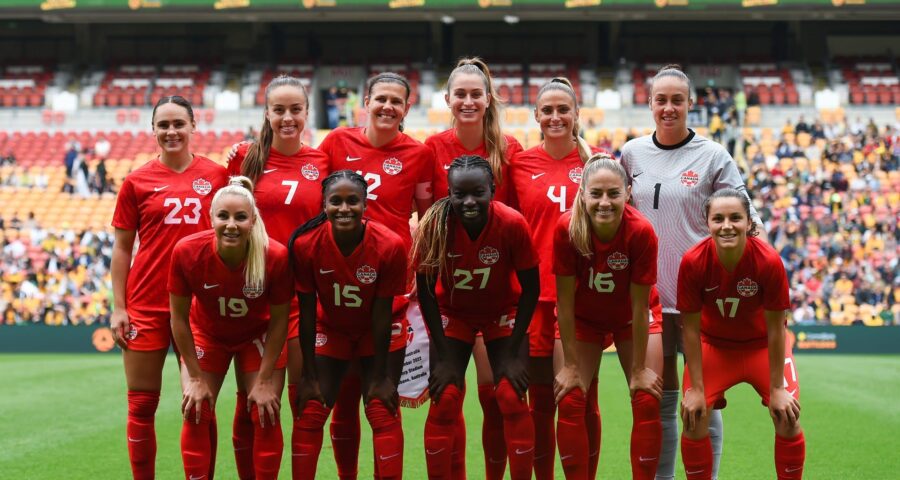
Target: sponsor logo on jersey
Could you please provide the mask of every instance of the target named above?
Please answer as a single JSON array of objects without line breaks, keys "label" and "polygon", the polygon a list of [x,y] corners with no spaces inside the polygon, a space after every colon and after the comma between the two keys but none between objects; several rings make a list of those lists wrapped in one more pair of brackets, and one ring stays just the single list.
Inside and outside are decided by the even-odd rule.
[{"label": "sponsor logo on jersey", "polygon": [[580,184],[581,180],[582,180],[583,168],[579,167],[575,167],[568,172],[568,177],[572,182],[576,184]]},{"label": "sponsor logo on jersey", "polygon": [[391,175],[395,175],[399,174],[402,170],[403,165],[399,159],[393,157],[386,159],[383,163],[383,169],[385,173]]},{"label": "sponsor logo on jersey", "polygon": [[195,350],[197,359],[201,359],[205,356],[205,352],[204,349],[198,346],[195,346]]},{"label": "sponsor logo on jersey", "polygon": [[364,284],[369,284],[374,283],[377,277],[377,271],[372,267],[368,265],[362,265],[356,272],[356,276],[358,280]]},{"label": "sponsor logo on jersey", "polygon": [[699,174],[691,170],[689,170],[682,173],[680,178],[683,185],[689,188],[693,187],[698,184],[700,179]]},{"label": "sponsor logo on jersey", "polygon": [[608,256],[607,260],[607,264],[610,269],[619,271],[624,269],[628,267],[629,262],[628,257],[624,254],[620,252],[615,252]]},{"label": "sponsor logo on jersey", "polygon": [[489,246],[484,246],[479,252],[479,258],[484,264],[489,265],[495,264],[499,260],[500,252],[496,248]]},{"label": "sponsor logo on jersey", "polygon": [[207,180],[202,178],[198,178],[193,181],[192,186],[193,190],[197,193],[201,195],[206,195],[210,193],[212,189],[212,184]]},{"label": "sponsor logo on jersey", "polygon": [[318,179],[320,175],[320,173],[316,166],[309,164],[305,164],[301,169],[301,173],[304,178],[310,181],[314,181]]},{"label": "sponsor logo on jersey", "polygon": [[252,299],[258,298],[263,294],[264,290],[264,286],[256,286],[256,287],[249,285],[245,285],[242,290],[243,295],[247,298]]},{"label": "sponsor logo on jersey", "polygon": [[327,342],[327,335],[323,333],[317,333],[315,339],[315,347],[320,347],[324,346]]},{"label": "sponsor logo on jersey", "polygon": [[139,332],[138,328],[131,326],[131,329],[127,332],[125,336],[127,340],[132,341],[137,337]]},{"label": "sponsor logo on jersey", "polygon": [[736,287],[739,294],[744,297],[750,297],[755,295],[758,291],[758,284],[749,278],[745,278],[738,282]]}]

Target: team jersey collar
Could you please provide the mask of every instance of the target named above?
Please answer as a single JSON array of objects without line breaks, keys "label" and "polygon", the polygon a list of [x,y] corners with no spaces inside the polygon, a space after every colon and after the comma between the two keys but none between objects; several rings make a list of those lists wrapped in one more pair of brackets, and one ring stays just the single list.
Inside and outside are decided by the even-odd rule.
[{"label": "team jersey collar", "polygon": [[364,144],[370,148],[383,151],[390,150],[403,141],[403,137],[406,135],[402,132],[398,132],[396,136],[391,140],[385,144],[380,147],[374,147],[369,140],[366,134],[366,129],[369,127],[360,127],[357,132],[360,139]]},{"label": "team jersey collar", "polygon": [[688,128],[689,133],[685,139],[678,143],[673,145],[664,145],[660,143],[657,139],[655,130],[652,135],[652,140],[655,146],[660,149],[665,150],[674,150],[682,147],[687,144],[695,137],[696,133],[692,129]]},{"label": "team jersey collar", "polygon": [[469,236],[458,217],[453,216],[454,228],[458,230],[463,238],[468,242],[472,244],[480,244],[487,235],[492,226],[495,216],[494,205],[496,201],[491,199],[487,214],[487,220],[483,228],[476,239],[472,240]]},{"label": "team jersey collar", "polygon": [[353,250],[349,256],[343,255],[333,235],[333,232],[330,221],[326,220],[322,225],[325,230],[335,257],[342,259],[349,260],[358,256],[362,252],[367,241],[370,235],[368,225],[369,219],[364,217],[362,221],[364,230],[362,239],[359,243]]},{"label": "team jersey collar", "polygon": [[226,264],[224,260],[221,257],[218,252],[218,240],[214,230],[211,230],[212,233],[211,238],[211,247],[216,261],[220,265],[225,269],[232,272],[239,272],[243,271],[246,265],[246,257],[240,264],[233,268]]},{"label": "team jersey collar", "polygon": [[176,174],[182,174],[194,167],[198,160],[198,156],[192,153],[191,156],[191,160],[188,164],[183,171],[179,172],[166,165],[162,160],[160,155],[157,156],[156,162],[158,166],[162,168],[168,172]]},{"label": "team jersey collar", "polygon": [[468,153],[476,153],[485,150],[485,143],[483,139],[481,143],[474,149],[469,149],[464,146],[460,140],[457,135],[457,128],[452,128],[450,136],[454,145],[455,145],[460,149]]}]

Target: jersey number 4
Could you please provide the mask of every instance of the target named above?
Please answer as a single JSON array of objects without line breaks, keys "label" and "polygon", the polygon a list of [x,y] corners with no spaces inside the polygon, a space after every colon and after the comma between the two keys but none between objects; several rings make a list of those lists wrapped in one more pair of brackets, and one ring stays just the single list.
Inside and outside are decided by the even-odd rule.
[{"label": "jersey number 4", "polygon": [[[202,205],[198,198],[185,198],[183,202],[180,198],[164,198],[164,207],[173,207],[166,216],[164,220],[164,224],[198,224],[201,216]],[[190,209],[189,211],[182,211]]]},{"label": "jersey number 4", "polygon": [[557,187],[558,186],[552,185],[548,187],[547,193],[547,197],[554,203],[558,204],[561,213],[566,211],[566,198],[567,186],[560,186],[559,189],[560,192],[558,196],[554,193]]}]

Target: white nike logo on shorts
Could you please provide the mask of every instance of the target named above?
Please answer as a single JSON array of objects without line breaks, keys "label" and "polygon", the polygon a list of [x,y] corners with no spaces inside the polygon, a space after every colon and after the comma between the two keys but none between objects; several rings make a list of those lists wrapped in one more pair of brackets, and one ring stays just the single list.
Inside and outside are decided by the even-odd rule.
[{"label": "white nike logo on shorts", "polygon": [[204,289],[209,289],[214,288],[220,285],[218,284],[213,284],[211,285],[204,283]]}]

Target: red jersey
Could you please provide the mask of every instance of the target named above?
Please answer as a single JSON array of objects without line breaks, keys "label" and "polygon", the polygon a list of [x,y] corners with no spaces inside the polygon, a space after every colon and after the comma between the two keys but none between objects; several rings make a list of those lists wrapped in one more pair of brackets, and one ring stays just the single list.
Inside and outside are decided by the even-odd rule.
[{"label": "red jersey", "polygon": [[570,210],[580,184],[583,168],[583,163],[576,148],[561,160],[554,160],[540,145],[524,151],[515,156],[510,166],[511,205],[522,213],[531,228],[533,241],[542,260],[540,264],[541,301],[556,301],[556,287],[552,268],[553,248],[553,237],[558,219],[565,212]]},{"label": "red jersey", "polygon": [[400,237],[385,226],[373,221],[367,222],[363,239],[351,255],[346,257],[340,251],[334,240],[331,224],[327,221],[297,238],[294,245],[294,270],[296,278],[296,291],[303,293],[316,293],[318,298],[317,320],[355,337],[371,329],[373,303],[375,298],[390,298],[405,295],[407,264],[405,247]]},{"label": "red jersey", "polygon": [[286,247],[271,239],[266,254],[265,282],[263,288],[255,289],[245,285],[245,262],[233,269],[227,266],[218,255],[215,231],[207,230],[189,236],[179,241],[174,248],[168,282],[168,291],[172,294],[185,297],[193,296],[190,317],[191,331],[230,347],[237,346],[259,337],[267,331],[270,314],[270,306],[288,303],[292,296],[292,277]]},{"label": "red jersey", "polygon": [[449,316],[470,318],[499,317],[516,308],[521,291],[515,271],[532,269],[538,265],[539,259],[532,243],[530,230],[521,214],[500,202],[491,202],[486,225],[477,239],[471,240],[456,216],[449,216],[446,268],[436,286],[435,293],[441,312]]},{"label": "red jersey", "polygon": [[[320,213],[322,209],[321,181],[330,173],[328,157],[320,151],[308,146],[304,145],[298,153],[287,157],[272,148],[262,174],[257,180],[254,186],[254,197],[269,236],[286,246],[295,228]],[[250,146],[249,144],[243,144],[229,163],[228,170],[230,175],[240,175],[242,163]]]},{"label": "red jersey", "polygon": [[[483,143],[474,150],[467,150],[460,142],[456,135],[456,129],[450,129],[443,132],[433,135],[426,139],[425,143],[431,150],[434,158],[435,168],[433,184],[434,201],[448,196],[448,185],[447,172],[453,160],[460,156],[467,155],[478,155],[487,159],[488,153]],[[509,204],[509,163],[504,163],[501,167],[501,182],[496,187],[494,200]],[[509,135],[504,135],[507,146],[503,156],[507,162],[523,150],[520,143],[513,137]]]},{"label": "red jersey", "polygon": [[345,169],[356,170],[369,182],[366,212],[369,217],[381,223],[400,236],[408,251],[412,243],[409,224],[412,206],[418,189],[430,189],[434,169],[431,151],[421,143],[402,133],[389,143],[379,148],[372,147],[367,138],[363,127],[334,129],[318,147],[330,158],[331,172]]},{"label": "red jersey", "polygon": [[169,306],[166,280],[172,249],[178,240],[193,233],[210,228],[210,205],[215,192],[227,183],[227,172],[223,167],[206,158],[195,155],[191,164],[181,173],[174,172],[156,159],[148,162],[126,176],[118,193],[112,223],[113,227],[137,232],[138,248],[127,278],[126,303],[129,317],[140,319],[169,318]]},{"label": "red jersey", "polygon": [[657,278],[657,239],[652,226],[636,209],[626,204],[622,220],[614,237],[610,242],[602,242],[595,235],[591,235],[593,256],[584,257],[570,240],[569,229],[572,213],[567,212],[561,216],[556,225],[553,243],[553,274],[564,276],[574,276],[576,280],[575,303],[575,322],[602,323],[605,330],[614,331],[632,323],[632,307],[630,293],[630,284],[655,285]]},{"label": "red jersey", "polygon": [[771,246],[753,237],[748,237],[744,252],[733,272],[728,272],[719,261],[714,240],[710,237],[703,240],[686,252],[682,260],[678,276],[678,310],[685,313],[701,312],[701,332],[703,340],[715,346],[726,348],[761,348],[767,346],[767,328],[764,311],[780,311],[790,308],[789,289],[786,273],[781,258]]}]

